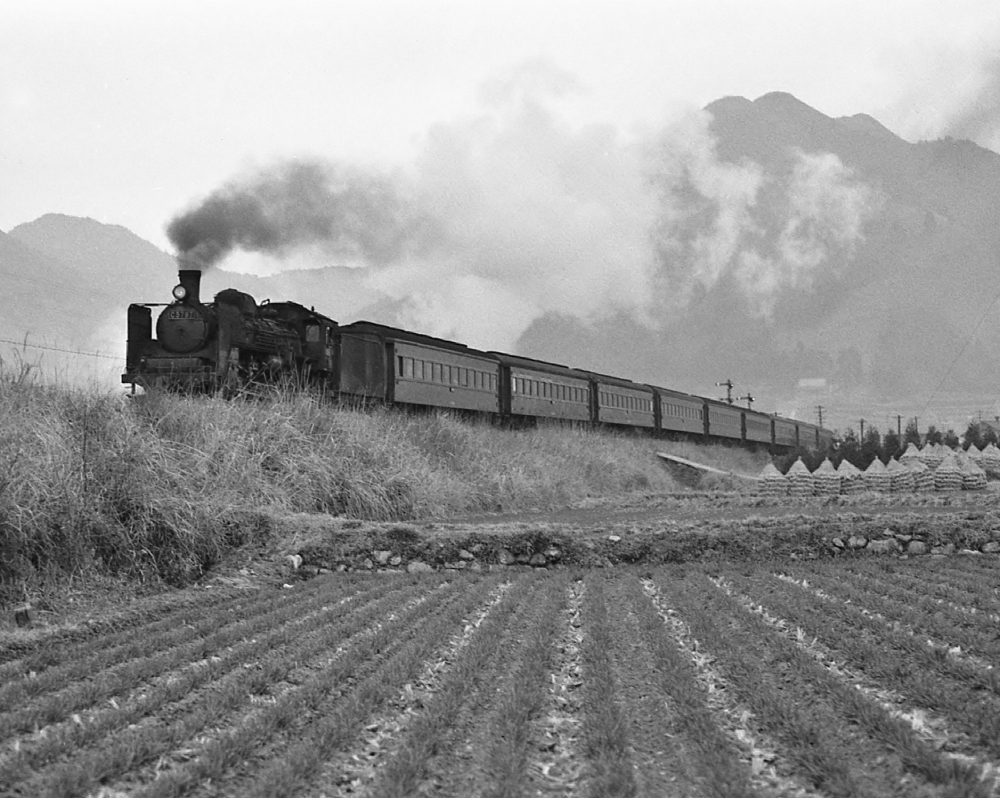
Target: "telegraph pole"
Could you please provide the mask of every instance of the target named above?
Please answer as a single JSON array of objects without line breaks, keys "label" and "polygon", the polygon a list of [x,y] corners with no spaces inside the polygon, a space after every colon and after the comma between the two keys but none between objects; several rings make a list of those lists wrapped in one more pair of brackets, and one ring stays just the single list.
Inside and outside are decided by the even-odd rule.
[{"label": "telegraph pole", "polygon": [[864,438],[864,429],[865,421],[862,417],[862,419],[860,419],[860,438],[863,442]]},{"label": "telegraph pole", "polygon": [[732,390],[735,384],[728,378],[725,382],[717,382],[716,386],[720,387],[725,386],[727,390],[727,394],[724,400],[720,398],[720,401],[726,401],[730,405],[734,404],[734,400],[732,396]]},{"label": "telegraph pole", "polygon": [[901,415],[897,413],[897,436],[900,440],[902,439],[901,422]]},{"label": "telegraph pole", "polygon": [[818,416],[818,424],[821,428],[823,424],[823,414],[824,406],[820,405],[817,405],[816,408]]}]

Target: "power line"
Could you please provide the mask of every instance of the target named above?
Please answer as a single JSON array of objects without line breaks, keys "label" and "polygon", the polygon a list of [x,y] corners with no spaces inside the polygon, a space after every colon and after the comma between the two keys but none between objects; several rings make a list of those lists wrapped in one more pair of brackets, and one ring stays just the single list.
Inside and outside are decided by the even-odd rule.
[{"label": "power line", "polygon": [[87,352],[79,350],[73,350],[50,346],[31,344],[24,341],[17,341],[0,338],[0,343],[12,344],[18,347],[22,347],[73,354],[90,357],[101,358],[120,361],[125,359],[121,356],[111,355],[106,353],[94,352]]}]

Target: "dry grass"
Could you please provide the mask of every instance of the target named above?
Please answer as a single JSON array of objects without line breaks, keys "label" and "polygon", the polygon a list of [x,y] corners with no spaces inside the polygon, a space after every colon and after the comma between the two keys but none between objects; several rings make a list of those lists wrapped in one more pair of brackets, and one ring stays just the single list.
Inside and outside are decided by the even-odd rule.
[{"label": "dry grass", "polygon": [[562,507],[585,498],[671,491],[677,488],[654,455],[664,443],[631,436],[555,427],[513,432],[447,415],[410,415],[386,408],[362,412],[319,403],[307,395],[291,393],[264,400],[245,401],[153,395],[132,399],[106,391],[53,387],[34,379],[30,367],[0,360],[0,602],[16,601],[33,585],[96,573],[124,574],[180,583],[203,572],[234,547],[263,538],[274,514],[324,513],[374,520],[445,518],[458,514]]}]

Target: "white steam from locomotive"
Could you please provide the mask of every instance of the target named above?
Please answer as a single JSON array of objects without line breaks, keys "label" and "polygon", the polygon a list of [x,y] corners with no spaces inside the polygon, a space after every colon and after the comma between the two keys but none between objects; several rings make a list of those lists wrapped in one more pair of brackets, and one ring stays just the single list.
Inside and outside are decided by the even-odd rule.
[{"label": "white steam from locomotive", "polygon": [[[706,111],[686,111],[661,130],[626,133],[609,126],[572,126],[559,109],[576,88],[572,78],[542,63],[519,68],[508,81],[494,83],[479,118],[432,127],[418,159],[408,169],[388,172],[313,160],[288,161],[232,180],[171,221],[167,232],[185,263],[209,267],[237,249],[282,258],[305,248],[320,253],[328,264],[364,267],[368,290],[393,302],[399,325],[483,346],[509,348],[535,319],[551,312],[591,322],[625,312],[653,329],[721,280],[732,280],[757,314],[766,319],[783,291],[808,289],[824,271],[840,269],[863,238],[865,222],[878,210],[878,195],[828,153],[798,153],[788,175],[768,176],[753,162],[731,163],[718,158]],[[765,213],[758,200],[766,193],[780,196],[778,219],[771,201]]]}]

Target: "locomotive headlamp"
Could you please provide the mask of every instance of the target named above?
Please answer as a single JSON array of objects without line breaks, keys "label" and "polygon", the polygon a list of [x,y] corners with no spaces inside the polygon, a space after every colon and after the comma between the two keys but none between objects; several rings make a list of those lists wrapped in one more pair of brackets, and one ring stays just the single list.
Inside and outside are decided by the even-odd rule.
[{"label": "locomotive headlamp", "polygon": [[187,289],[184,285],[178,284],[172,290],[172,294],[174,298],[178,301],[183,301],[188,295]]}]

